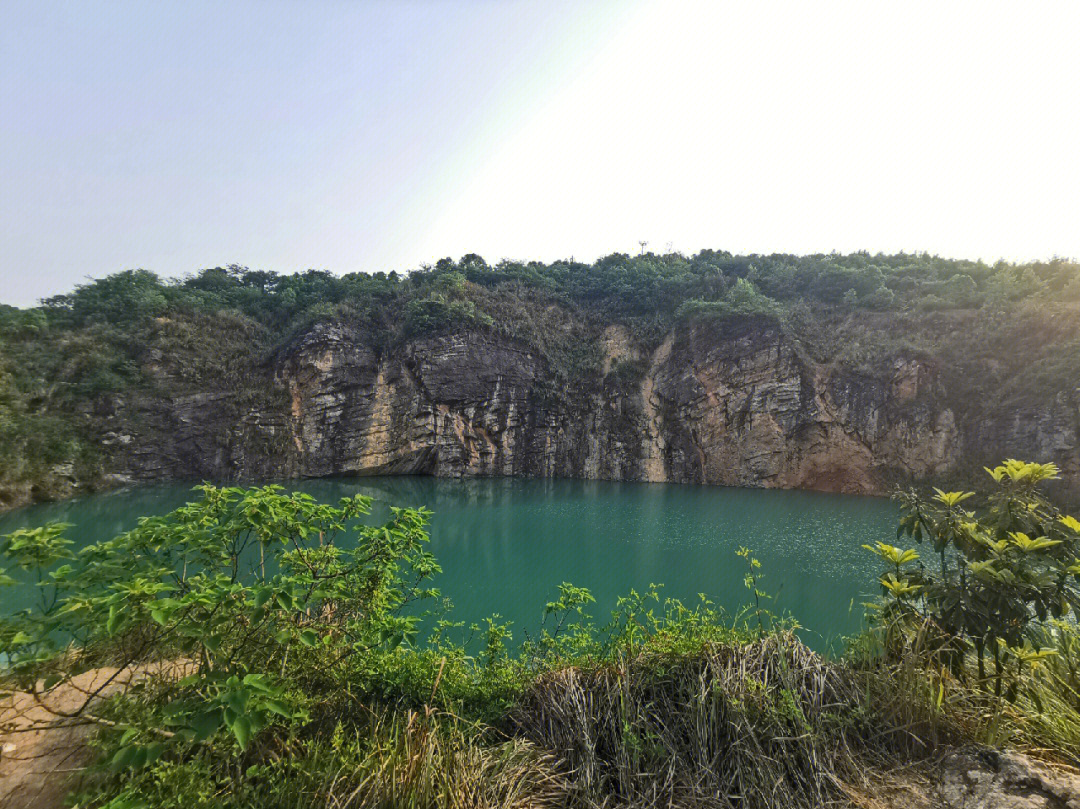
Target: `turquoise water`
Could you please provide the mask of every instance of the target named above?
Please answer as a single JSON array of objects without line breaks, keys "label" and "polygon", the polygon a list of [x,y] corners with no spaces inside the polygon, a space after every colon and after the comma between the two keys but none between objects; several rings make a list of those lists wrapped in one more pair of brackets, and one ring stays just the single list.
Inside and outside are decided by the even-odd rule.
[{"label": "turquoise water", "polygon": [[[701,592],[734,615],[748,599],[742,582],[746,563],[734,554],[739,545],[749,546],[762,563],[764,589],[773,594],[770,609],[795,616],[806,629],[803,637],[816,648],[825,648],[861,626],[863,602],[876,592],[877,559],[860,547],[864,543],[894,537],[898,508],[888,500],[816,493],[655,484],[559,480],[490,479],[461,481],[420,477],[296,480],[286,485],[330,502],[358,492],[376,498],[375,517],[385,518],[387,505],[425,506],[434,511],[431,548],[445,570],[435,583],[454,603],[453,618],[472,622],[496,612],[513,623],[515,641],[539,625],[543,607],[564,580],[590,589],[598,600],[591,613],[602,624],[620,594],[663,582],[665,594],[693,602]],[[193,498],[189,484],[169,484],[96,495],[62,503],[35,506],[0,515],[0,534],[54,520],[75,524],[67,534],[81,545],[109,538],[134,526],[139,516],[164,513]],[[0,590],[11,610],[18,595]]]}]

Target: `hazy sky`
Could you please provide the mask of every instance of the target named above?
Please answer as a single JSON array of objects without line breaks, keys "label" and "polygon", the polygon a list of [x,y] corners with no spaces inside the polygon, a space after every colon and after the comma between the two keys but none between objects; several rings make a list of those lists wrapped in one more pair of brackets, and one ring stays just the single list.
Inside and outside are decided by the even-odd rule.
[{"label": "hazy sky", "polygon": [[24,304],[120,269],[142,267],[170,276],[232,262],[286,273],[312,267],[341,272],[409,269],[446,255],[589,260],[612,251],[636,251],[640,239],[656,250],[718,248],[739,252],[928,251],[950,256],[1021,259],[1080,254],[1080,2],[761,2],[428,0],[364,2],[0,2],[0,302]]}]

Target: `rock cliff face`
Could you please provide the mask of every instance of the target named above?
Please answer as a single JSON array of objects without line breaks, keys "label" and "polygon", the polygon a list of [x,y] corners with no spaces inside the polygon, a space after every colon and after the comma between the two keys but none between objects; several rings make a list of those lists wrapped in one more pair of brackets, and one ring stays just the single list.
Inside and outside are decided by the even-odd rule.
[{"label": "rock cliff face", "polygon": [[469,332],[415,340],[391,351],[380,351],[359,333],[339,324],[318,324],[282,356],[259,369],[242,392],[225,389],[115,403],[115,411],[100,416],[115,471],[124,479],[206,478],[243,479],[360,474],[428,474],[442,476],[552,476],[807,489],[868,494],[883,494],[897,481],[946,480],[1010,455],[1060,464],[1070,493],[1080,487],[1080,392],[1059,396],[1039,411],[992,413],[953,394],[949,369],[899,355],[871,376],[811,361],[776,325],[752,319],[673,332],[649,352],[621,326],[610,326],[601,337],[602,364],[595,372],[570,381],[554,373],[539,350],[492,332]]}]

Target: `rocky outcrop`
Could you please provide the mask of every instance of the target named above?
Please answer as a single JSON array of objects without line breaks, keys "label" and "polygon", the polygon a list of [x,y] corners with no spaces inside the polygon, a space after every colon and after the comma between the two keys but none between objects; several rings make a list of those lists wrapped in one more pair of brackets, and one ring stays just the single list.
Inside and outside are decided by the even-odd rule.
[{"label": "rocky outcrop", "polygon": [[860,799],[853,801],[853,805],[887,807],[891,809],[1080,809],[1080,776],[1074,768],[1059,765],[1053,766],[1017,752],[970,746],[938,751],[936,759],[905,764],[888,773],[874,774],[868,781],[871,795],[855,790]]},{"label": "rocky outcrop", "polygon": [[943,480],[1008,456],[1058,462],[1074,492],[1080,479],[1080,394],[1061,394],[1037,412],[989,412],[952,394],[949,371],[925,359],[896,355],[871,374],[813,361],[771,320],[746,318],[672,332],[650,351],[623,326],[610,326],[598,339],[603,358],[594,372],[571,379],[553,372],[540,349],[487,330],[416,339],[389,351],[355,328],[337,323],[318,323],[275,360],[259,366],[245,386],[118,402],[101,423],[116,475],[133,480],[173,478],[255,479],[357,474],[428,474],[442,476],[550,476],[808,489],[867,494],[884,493],[897,481]]},{"label": "rocky outcrop", "polygon": [[382,360],[341,327],[329,327],[310,333],[278,371],[275,379],[289,391],[293,444],[300,474],[312,476],[335,474],[428,474],[461,476],[524,474],[525,419],[529,418],[532,387],[544,368],[536,355],[523,346],[482,335],[468,334],[414,343]]},{"label": "rocky outcrop", "polygon": [[936,788],[937,805],[947,809],[1080,809],[1080,778],[1077,774],[1053,769],[1020,754],[987,749],[965,749],[951,753],[944,758]]}]

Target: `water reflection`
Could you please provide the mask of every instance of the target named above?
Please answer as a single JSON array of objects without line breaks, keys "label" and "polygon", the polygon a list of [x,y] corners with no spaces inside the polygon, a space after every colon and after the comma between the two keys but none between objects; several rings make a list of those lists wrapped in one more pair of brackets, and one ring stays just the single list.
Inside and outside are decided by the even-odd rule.
[{"label": "water reflection", "polygon": [[[345,478],[290,482],[286,485],[330,502],[359,492],[375,499],[374,518],[385,519],[390,505],[425,506],[433,510],[432,549],[445,569],[437,584],[454,602],[457,619],[472,621],[495,612],[514,622],[515,637],[539,624],[542,608],[563,580],[591,588],[598,599],[592,614],[605,620],[619,594],[664,582],[666,594],[692,601],[700,591],[733,613],[745,602],[744,563],[734,553],[741,544],[752,548],[763,564],[764,588],[774,595],[770,608],[795,615],[811,632],[807,640],[817,646],[859,627],[862,601],[873,592],[876,564],[861,544],[893,535],[897,509],[887,500],[810,493],[592,481],[496,479],[447,480],[417,477]],[[76,524],[70,535],[81,544],[106,539],[134,526],[139,516],[164,513],[191,499],[193,482],[135,489],[24,509],[0,516],[0,533],[56,519]]]}]

